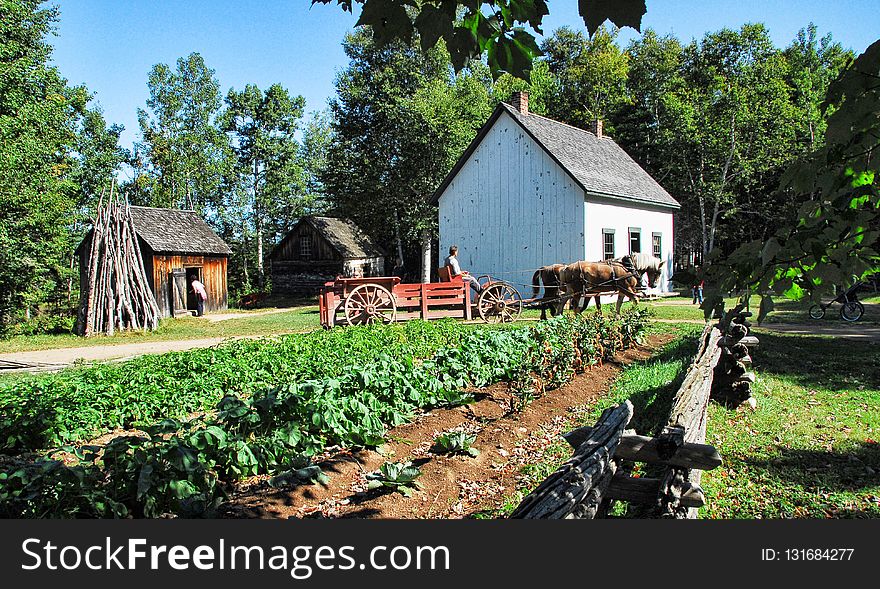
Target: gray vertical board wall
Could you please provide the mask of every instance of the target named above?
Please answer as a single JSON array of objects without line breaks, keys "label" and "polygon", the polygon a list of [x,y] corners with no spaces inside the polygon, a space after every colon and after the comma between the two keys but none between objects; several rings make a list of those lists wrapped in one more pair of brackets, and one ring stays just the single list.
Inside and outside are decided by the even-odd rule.
[{"label": "gray vertical board wall", "polygon": [[563,261],[570,262],[582,258],[584,250],[583,221],[583,192],[546,152],[542,149],[508,115],[502,114],[447,187],[439,201],[441,253],[445,256],[449,245],[456,243],[461,249],[461,265],[475,274],[492,273],[517,284],[520,289],[530,282],[532,271],[542,265]]}]

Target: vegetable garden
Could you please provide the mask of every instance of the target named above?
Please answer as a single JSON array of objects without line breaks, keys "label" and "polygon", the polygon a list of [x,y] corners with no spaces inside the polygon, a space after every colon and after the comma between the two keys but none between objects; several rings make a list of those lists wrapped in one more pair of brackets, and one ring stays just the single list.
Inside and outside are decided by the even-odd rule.
[{"label": "vegetable garden", "polygon": [[[142,358],[122,364],[78,369],[0,389],[0,444],[7,455],[0,460],[0,510],[5,517],[141,517],[210,515],[239,480],[254,475],[273,475],[278,478],[321,475],[311,459],[331,447],[373,447],[382,444],[386,429],[413,419],[419,410],[469,403],[474,389],[505,380],[520,405],[566,382],[575,374],[639,340],[646,330],[647,310],[632,310],[614,318],[591,314],[578,317],[559,317],[527,327],[509,326],[490,328],[451,321],[414,321],[400,325],[359,327],[255,341],[240,341],[214,348]],[[127,429],[103,443],[86,442],[117,427]]]}]

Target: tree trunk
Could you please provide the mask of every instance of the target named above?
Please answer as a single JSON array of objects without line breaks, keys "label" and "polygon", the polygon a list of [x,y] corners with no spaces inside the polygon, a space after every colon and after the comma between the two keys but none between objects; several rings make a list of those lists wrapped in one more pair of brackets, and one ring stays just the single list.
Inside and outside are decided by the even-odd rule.
[{"label": "tree trunk", "polygon": [[404,257],[401,236],[400,238],[399,223],[399,215],[397,210],[395,208],[394,215],[394,235],[396,243],[397,253],[397,265],[403,266],[404,262]]},{"label": "tree trunk", "polygon": [[253,183],[254,210],[256,236],[257,258],[257,287],[262,290],[264,283],[263,250],[263,222],[259,196],[259,163],[257,159],[254,160]]},{"label": "tree trunk", "polygon": [[262,220],[258,215],[256,225],[257,237],[257,274],[258,286],[261,290],[264,285],[263,249],[263,225]]},{"label": "tree trunk", "polygon": [[421,283],[429,283],[431,278],[431,266],[432,262],[431,255],[431,231],[428,229],[424,229],[421,234],[422,265],[421,272]]}]

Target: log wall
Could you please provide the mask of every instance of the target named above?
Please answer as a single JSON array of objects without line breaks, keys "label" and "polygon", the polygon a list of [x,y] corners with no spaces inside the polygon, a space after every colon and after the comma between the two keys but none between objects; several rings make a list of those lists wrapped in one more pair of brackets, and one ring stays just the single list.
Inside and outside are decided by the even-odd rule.
[{"label": "log wall", "polygon": [[151,254],[147,257],[146,252],[144,258],[148,274],[152,276],[152,285],[162,317],[171,317],[174,311],[171,276],[173,270],[200,268],[201,280],[205,285],[208,296],[205,306],[205,312],[221,311],[228,309],[227,258],[223,256],[176,255],[168,254]]}]

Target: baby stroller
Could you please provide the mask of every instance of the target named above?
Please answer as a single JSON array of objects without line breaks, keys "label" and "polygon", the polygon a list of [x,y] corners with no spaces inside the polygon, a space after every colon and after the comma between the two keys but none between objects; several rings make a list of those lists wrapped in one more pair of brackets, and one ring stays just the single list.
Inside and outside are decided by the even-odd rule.
[{"label": "baby stroller", "polygon": [[865,311],[863,304],[857,299],[857,290],[861,288],[864,284],[863,282],[857,282],[852,286],[843,292],[829,302],[816,304],[810,307],[809,312],[810,317],[817,320],[825,317],[826,309],[834,303],[841,303],[840,315],[843,320],[850,322],[858,321],[863,315]]}]

